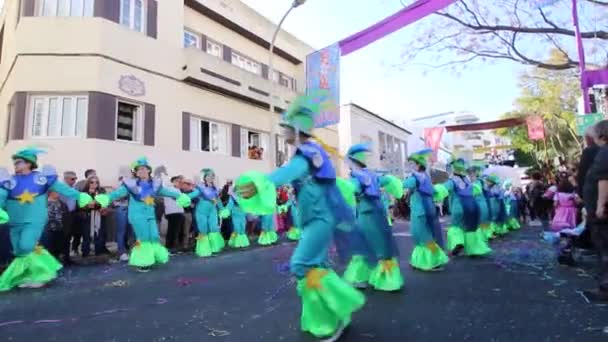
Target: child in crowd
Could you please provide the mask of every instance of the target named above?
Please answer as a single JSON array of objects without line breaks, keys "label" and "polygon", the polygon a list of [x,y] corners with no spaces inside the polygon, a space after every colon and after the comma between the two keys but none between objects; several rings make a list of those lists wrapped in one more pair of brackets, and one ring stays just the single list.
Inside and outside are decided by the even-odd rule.
[{"label": "child in crowd", "polygon": [[555,215],[552,222],[552,231],[558,232],[564,229],[572,229],[576,227],[577,209],[577,197],[574,186],[569,182],[567,178],[563,178],[558,185],[557,190],[553,197],[555,210]]}]

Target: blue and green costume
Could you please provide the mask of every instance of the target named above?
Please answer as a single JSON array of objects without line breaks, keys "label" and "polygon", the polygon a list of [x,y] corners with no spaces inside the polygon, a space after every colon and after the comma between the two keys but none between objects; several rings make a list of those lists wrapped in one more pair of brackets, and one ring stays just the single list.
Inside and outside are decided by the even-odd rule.
[{"label": "blue and green costume", "polygon": [[[397,259],[398,252],[386,214],[386,210],[382,201],[382,188],[390,184],[394,176],[380,176],[375,172],[366,168],[366,155],[371,151],[369,144],[356,144],[349,149],[347,156],[353,165],[351,172],[351,180],[357,200],[356,215],[356,225],[365,238],[373,253],[376,260],[367,260],[361,255],[354,255],[351,260],[344,274],[344,279],[353,284],[363,285],[368,282],[375,290],[385,291],[395,291],[402,288],[404,282]],[[399,188],[403,191],[399,183]]]},{"label": "blue and green costume", "polygon": [[466,175],[466,167],[463,159],[456,159],[450,163],[454,173],[444,185],[449,190],[449,202],[451,218],[451,222],[447,232],[448,248],[449,251],[455,252],[462,248],[467,256],[482,256],[491,253],[485,234],[479,227],[479,209],[475,196],[480,194],[480,189],[472,184]]},{"label": "blue and green costume", "polygon": [[286,203],[291,217],[291,221],[292,225],[286,234],[286,237],[290,240],[294,241],[298,241],[301,237],[301,228],[300,230],[301,225],[299,221],[298,207],[297,200],[294,198],[295,194],[290,193],[288,202]]},{"label": "blue and green costume", "polygon": [[[208,257],[214,254],[221,252],[225,246],[225,241],[220,231],[219,220],[219,213],[223,208],[223,204],[219,197],[219,190],[213,185],[206,185],[203,181],[196,186],[194,191],[187,195],[193,200],[198,200],[195,206],[194,215],[198,234],[196,240],[195,254],[201,257]],[[204,180],[207,176],[214,175],[214,171],[210,169],[203,169],[201,173]]]},{"label": "blue and green costume", "polygon": [[[129,265],[137,267],[150,267],[159,264],[166,264],[169,260],[169,252],[161,242],[155,212],[155,197],[167,197],[174,198],[179,206],[186,207],[190,205],[190,199],[184,194],[172,191],[163,186],[161,178],[152,178],[145,180],[134,177],[124,179],[119,187],[111,193],[96,196],[95,200],[103,207],[107,207],[110,203],[128,196],[128,220],[135,232],[136,243],[130,254]],[[147,159],[142,157],[132,163],[131,168],[134,174],[139,168],[144,167],[152,171]]]},{"label": "blue and green costume", "polygon": [[[439,198],[434,197],[436,191],[433,186],[429,175],[425,172],[414,172],[403,181],[403,187],[410,192],[410,206],[411,210],[410,221],[410,227],[413,240],[415,245],[410,258],[410,264],[413,268],[424,271],[428,271],[440,268],[449,262],[449,258],[445,253],[443,249],[443,239],[441,227],[434,203],[434,199],[441,201],[445,198],[446,194],[442,194]],[[407,159],[420,166],[427,167],[430,150],[425,149],[412,154]]]},{"label": "blue and green costume", "polygon": [[0,277],[0,292],[8,291],[16,287],[25,287],[35,285],[41,286],[55,279],[62,266],[51,254],[38,243],[48,219],[47,204],[47,192],[52,191],[77,201],[80,207],[88,205],[93,199],[87,194],[81,193],[59,181],[56,170],[50,166],[45,166],[37,172],[37,156],[44,151],[34,148],[27,148],[17,152],[12,156],[12,160],[21,160],[31,163],[33,172],[26,174],[20,174],[12,175],[5,169],[0,170],[0,224],[7,223],[7,227],[10,231],[10,238],[15,258]]},{"label": "blue and green costume", "polygon": [[485,178],[488,183],[489,202],[490,206],[492,230],[498,235],[504,235],[508,233],[508,228],[506,224],[506,211],[504,199],[504,192],[500,184],[500,180],[498,176],[493,173]]},{"label": "blue and green costume", "polygon": [[522,227],[519,221],[519,205],[518,200],[516,196],[512,190],[512,181],[507,179],[504,183],[504,189],[506,190],[504,198],[505,203],[506,219],[506,225],[508,229],[513,230],[518,230]]},{"label": "blue and green costume", "polygon": [[[256,215],[266,215],[274,213],[276,204],[276,187],[287,184],[292,184],[296,190],[299,209],[298,213],[302,231],[301,238],[291,258],[291,272],[298,278],[297,289],[302,301],[301,329],[317,337],[333,336],[350,323],[352,313],[360,309],[365,303],[365,296],[339,277],[330,267],[328,253],[336,232],[341,228],[347,228],[353,225],[343,223],[348,219],[353,222],[352,213],[348,208],[336,184],[336,172],[333,164],[326,151],[319,145],[309,140],[300,143],[296,142],[296,153],[289,163],[271,173],[268,177],[253,173],[242,176],[237,182],[237,186],[254,184],[258,193],[250,199],[240,199],[241,205],[246,211]],[[311,137],[315,117],[319,111],[319,106],[311,97],[301,97],[295,100],[284,115],[284,126],[294,129],[298,138],[301,133]]]},{"label": "blue and green costume", "polygon": [[479,210],[479,229],[487,241],[495,235],[492,229],[490,210],[488,200],[486,187],[482,175],[483,165],[479,164],[473,166],[468,170],[472,173],[475,173],[476,179],[473,183],[473,194]]},{"label": "blue and green costume", "polygon": [[233,231],[228,242],[228,246],[234,248],[245,248],[250,246],[250,242],[246,232],[246,214],[239,205],[235,194],[231,194],[229,201],[227,205],[224,209],[220,211],[220,217],[225,218],[231,216],[232,225]]},{"label": "blue and green costume", "polygon": [[276,243],[278,240],[278,235],[276,230],[274,218],[274,213],[269,215],[263,215],[260,217],[261,225],[261,232],[258,238],[258,244],[265,246],[269,246]]}]

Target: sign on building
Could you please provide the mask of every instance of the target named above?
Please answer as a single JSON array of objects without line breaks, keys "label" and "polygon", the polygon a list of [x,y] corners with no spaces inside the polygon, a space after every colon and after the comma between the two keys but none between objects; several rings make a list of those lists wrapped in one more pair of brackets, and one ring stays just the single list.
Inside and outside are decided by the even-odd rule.
[{"label": "sign on building", "polygon": [[339,96],[340,92],[339,84],[340,72],[340,48],[338,44],[333,45],[313,53],[307,56],[307,71],[306,75],[307,83],[307,94],[310,96],[313,92],[326,91],[328,98],[323,100],[324,104],[320,113],[315,120],[315,127],[319,128],[336,124],[340,122],[340,100]]}]

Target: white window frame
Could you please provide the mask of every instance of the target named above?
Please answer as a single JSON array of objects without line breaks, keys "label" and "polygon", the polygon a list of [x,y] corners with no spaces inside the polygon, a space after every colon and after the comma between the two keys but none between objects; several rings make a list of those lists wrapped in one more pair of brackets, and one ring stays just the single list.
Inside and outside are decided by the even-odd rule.
[{"label": "white window frame", "polygon": [[[147,0],[120,0],[120,12],[119,21],[121,25],[125,26],[130,29],[136,31],[143,33],[147,33]],[[140,21],[141,19],[141,24],[139,29],[136,28],[135,23],[136,16],[135,13],[135,7],[136,1],[141,1],[142,7],[141,16]],[[128,22],[123,21],[123,10],[125,1],[129,3],[129,15]]]},{"label": "white window frame", "polygon": [[[294,78],[274,69],[273,74],[273,79],[272,77],[273,82],[281,86],[289,89],[293,89],[293,82]],[[281,83],[281,79],[282,79],[286,81],[286,85]]]},{"label": "white window frame", "polygon": [[[198,117],[192,116],[190,119],[190,151],[213,153],[215,154],[228,155],[229,153],[229,148],[230,134],[229,125],[219,122]],[[201,131],[203,122],[209,123],[209,151],[203,150],[202,141],[202,135]],[[213,127],[216,127],[218,133],[215,137],[215,142],[212,131]],[[224,137],[222,138],[221,130],[224,132]],[[222,144],[221,140],[224,140]]]},{"label": "white window frame", "polygon": [[[32,139],[81,138],[85,138],[87,133],[88,109],[88,94],[33,94],[28,97],[27,136]],[[74,134],[69,134],[63,135],[64,128],[63,126],[64,104],[67,99],[71,100],[71,106],[69,114],[72,116],[73,120],[72,126]],[[40,134],[35,134],[34,131],[36,103],[40,100],[43,104],[43,111],[40,123],[42,128]],[[49,135],[50,104],[53,99],[56,104],[56,111],[57,115],[54,123],[57,133]],[[78,108],[78,101],[85,101],[85,110],[79,117]],[[78,131],[79,123],[82,125],[82,129]]]},{"label": "white window frame", "polygon": [[[94,13],[94,7],[95,1],[105,1],[103,0],[38,0],[38,16],[61,17],[93,17]],[[80,3],[80,7],[81,9],[80,13],[72,14],[72,9],[74,3]],[[60,14],[59,8],[60,10],[62,3],[65,7],[68,14]],[[51,4],[53,7],[48,15],[45,15],[46,6],[50,6]]]},{"label": "white window frame", "polygon": [[[205,51],[206,53],[221,59],[223,59],[223,45],[220,43],[214,40],[207,38],[206,41]],[[212,48],[210,52],[210,45],[215,45],[218,49],[218,54],[214,53]]]},{"label": "white window frame", "polygon": [[[118,98],[120,99],[116,99],[115,126],[115,140],[117,141],[136,144],[142,144],[144,136],[144,112],[145,108],[143,104]],[[119,107],[120,103],[122,103],[136,107],[137,111],[134,116],[133,133],[134,137],[133,140],[120,139],[118,136],[118,123]]]},{"label": "white window frame", "polygon": [[186,34],[195,38],[195,43],[194,45],[184,46],[184,48],[188,48],[195,47],[198,49],[202,48],[201,47],[201,38],[199,34],[195,32],[188,29],[184,29],[184,44],[185,42]]},{"label": "white window frame", "polygon": [[232,50],[232,64],[242,69],[257,75],[261,75],[262,71],[261,64],[251,58],[247,57],[240,53]]}]

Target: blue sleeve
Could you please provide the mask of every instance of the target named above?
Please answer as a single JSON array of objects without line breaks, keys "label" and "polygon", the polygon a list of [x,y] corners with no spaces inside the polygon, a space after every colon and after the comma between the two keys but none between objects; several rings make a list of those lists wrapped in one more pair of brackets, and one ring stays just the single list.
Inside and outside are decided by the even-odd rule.
[{"label": "blue sleeve", "polygon": [[120,187],[113,191],[109,194],[108,195],[110,199],[110,202],[112,202],[116,200],[121,199],[127,196],[128,194],[128,192],[127,188],[123,185],[120,186]]},{"label": "blue sleeve", "polygon": [[225,208],[230,211],[232,211],[234,207],[234,201],[232,197],[231,196]]},{"label": "blue sleeve", "polygon": [[292,182],[307,175],[311,173],[310,166],[308,161],[304,156],[296,155],[290,160],[288,164],[273,171],[269,176],[270,181],[278,187]]},{"label": "blue sleeve", "polygon": [[158,194],[163,197],[169,197],[171,198],[176,199],[182,194],[177,192],[168,189],[168,188],[161,186],[159,190]]},{"label": "blue sleeve", "polygon": [[5,206],[7,198],[8,198],[8,192],[6,189],[2,188],[0,188],[0,208],[2,208]]},{"label": "blue sleeve", "polygon": [[192,200],[196,199],[197,198],[201,195],[201,191],[197,188],[193,189],[195,190],[187,194],[190,198]]},{"label": "blue sleeve", "polygon": [[411,176],[407,178],[406,178],[403,183],[404,188],[409,189],[416,189],[417,185],[417,182],[415,177]]},{"label": "blue sleeve", "polygon": [[55,181],[51,186],[49,190],[56,192],[61,195],[67,198],[69,198],[78,201],[80,196],[80,192],[64,183],[59,181]]}]

